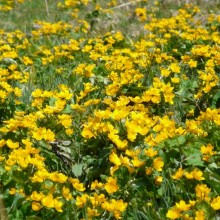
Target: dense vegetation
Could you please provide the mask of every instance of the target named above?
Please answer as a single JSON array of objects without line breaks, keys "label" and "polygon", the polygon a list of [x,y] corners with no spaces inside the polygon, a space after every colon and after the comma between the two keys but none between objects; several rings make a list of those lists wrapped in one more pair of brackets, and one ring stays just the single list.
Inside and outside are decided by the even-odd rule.
[{"label": "dense vegetation", "polygon": [[197,5],[187,4],[183,0],[175,4],[171,1],[63,0],[58,1],[36,0],[0,0],[0,180],[0,219],[22,220],[77,219],[123,219],[127,220],[146,219],[183,219],[208,220],[220,218],[220,49],[220,17],[217,13],[219,8],[218,1],[197,1]]}]

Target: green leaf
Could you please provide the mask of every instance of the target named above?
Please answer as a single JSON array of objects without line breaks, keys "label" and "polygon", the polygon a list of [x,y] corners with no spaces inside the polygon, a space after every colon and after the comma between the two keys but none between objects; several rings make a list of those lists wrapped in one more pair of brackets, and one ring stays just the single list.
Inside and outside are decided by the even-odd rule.
[{"label": "green leaf", "polygon": [[64,114],[69,114],[73,112],[73,111],[70,105],[66,105],[66,108],[61,112]]},{"label": "green leaf", "polygon": [[161,186],[157,191],[158,195],[163,196],[164,192],[163,193],[163,188]]},{"label": "green leaf", "polygon": [[182,145],[186,143],[186,136],[180,135],[182,136],[177,137],[177,139],[178,145]]},{"label": "green leaf", "polygon": [[217,106],[218,100],[220,100],[220,91],[219,91],[213,96],[212,103],[212,108],[216,108]]},{"label": "green leaf", "polygon": [[51,97],[49,101],[49,105],[51,106],[55,106],[54,105],[57,99],[52,97]]},{"label": "green leaf", "polygon": [[19,170],[14,170],[12,174],[13,176],[13,180],[15,180],[15,181],[23,184],[26,179],[26,177],[25,172],[17,171]]},{"label": "green leaf", "polygon": [[[59,149],[67,154],[71,154],[71,150],[69,146],[68,148],[67,145],[63,146],[64,145],[57,145],[58,148],[61,148]],[[63,143],[62,142],[62,144],[63,144]]]},{"label": "green leaf", "polygon": [[71,144],[71,141],[65,140],[67,141],[62,141],[62,145],[67,146]]},{"label": "green leaf", "polygon": [[72,171],[76,177],[78,177],[82,175],[82,172],[84,164],[76,164],[72,166]]},{"label": "green leaf", "polygon": [[198,166],[204,166],[204,161],[202,161],[201,156],[201,154],[196,152],[197,153],[192,154],[186,159],[186,163],[187,165]]},{"label": "green leaf", "polygon": [[23,220],[24,218],[23,214],[21,210],[16,210],[16,220]]},{"label": "green leaf", "polygon": [[215,172],[212,170],[208,168],[207,167],[203,173],[206,180],[210,185],[212,189],[215,189],[220,195],[220,175]]},{"label": "green leaf", "polygon": [[186,156],[185,163],[185,164],[193,166],[204,166],[204,161],[203,161],[201,156],[202,156],[201,152],[200,151],[200,143],[194,143],[189,145],[185,148],[184,149],[184,155]]}]

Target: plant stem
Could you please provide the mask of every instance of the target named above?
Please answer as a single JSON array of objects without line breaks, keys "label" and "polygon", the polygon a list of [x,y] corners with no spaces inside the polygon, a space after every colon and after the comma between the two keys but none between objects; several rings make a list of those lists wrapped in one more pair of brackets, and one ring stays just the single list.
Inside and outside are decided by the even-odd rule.
[{"label": "plant stem", "polygon": [[49,16],[49,13],[48,4],[47,0],[43,0],[45,1],[45,4],[47,16]]},{"label": "plant stem", "polygon": [[8,220],[8,218],[6,210],[3,199],[0,195],[0,220]]}]

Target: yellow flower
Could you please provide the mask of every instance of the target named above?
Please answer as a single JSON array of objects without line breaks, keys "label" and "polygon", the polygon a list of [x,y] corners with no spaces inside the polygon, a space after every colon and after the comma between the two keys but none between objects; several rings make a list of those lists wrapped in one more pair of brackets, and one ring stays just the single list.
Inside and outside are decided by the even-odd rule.
[{"label": "yellow flower", "polygon": [[174,205],[171,209],[170,208],[166,214],[166,217],[172,219],[176,219],[180,217],[181,215],[181,211],[175,206]]},{"label": "yellow flower", "polygon": [[215,210],[220,210],[220,196],[217,196],[217,197],[213,199],[211,203],[211,207]]},{"label": "yellow flower", "polygon": [[156,176],[155,180],[155,184],[158,185],[160,185],[163,181],[163,177],[161,176]]},{"label": "yellow flower", "polygon": [[190,59],[188,63],[188,65],[192,68],[196,68],[197,66],[197,61]]},{"label": "yellow flower", "polygon": [[153,164],[154,169],[158,171],[162,171],[162,167],[164,166],[164,162],[163,162],[161,157],[158,157],[154,159]]},{"label": "yellow flower", "polygon": [[33,136],[36,140],[40,140],[45,139],[47,141],[54,141],[55,137],[55,135],[50,129],[42,128],[36,128],[38,129],[34,130],[32,134]]},{"label": "yellow flower", "polygon": [[174,78],[171,78],[171,82],[175,83],[176,84],[180,82],[180,78],[176,77],[172,77]]},{"label": "yellow flower", "polygon": [[99,182],[96,180],[91,183],[91,188],[89,189],[93,190],[102,188],[103,184],[104,183]]},{"label": "yellow flower", "polygon": [[171,63],[169,67],[170,67],[171,71],[174,73],[180,73],[180,68],[177,63]]},{"label": "yellow flower", "polygon": [[18,192],[17,191],[15,188],[10,188],[9,193],[9,194],[14,195]]},{"label": "yellow flower", "polygon": [[159,104],[161,100],[160,92],[161,91],[157,88],[152,87],[150,88],[146,91],[143,94],[142,99],[145,103],[146,102],[152,101],[154,103]]},{"label": "yellow flower", "polygon": [[199,170],[195,169],[194,171],[193,169],[192,175],[193,173],[193,178],[200,181],[200,180],[204,180],[205,178],[203,176],[203,172]]},{"label": "yellow flower", "polygon": [[204,213],[204,211],[202,210],[197,210],[199,211],[196,211],[195,215],[196,213],[195,217],[195,220],[205,220],[206,219]]},{"label": "yellow flower", "polygon": [[76,203],[75,203],[77,207],[81,207],[80,208],[84,206],[88,200],[89,198],[90,197],[86,194],[83,194],[81,197],[79,196],[76,197]]},{"label": "yellow flower", "polygon": [[193,179],[193,175],[191,171],[191,173],[188,173],[186,170],[184,173],[184,176],[188,179]]},{"label": "yellow flower", "polygon": [[182,168],[183,167],[180,167],[177,172],[173,175],[171,177],[176,180],[181,178],[183,176],[183,172],[184,172]]},{"label": "yellow flower", "polygon": [[125,211],[126,207],[127,207],[127,203],[125,202],[121,199],[119,200],[118,200],[116,204],[117,204],[117,210],[121,212]]},{"label": "yellow flower", "polygon": [[180,202],[175,204],[178,209],[182,211],[186,211],[190,209],[191,205],[189,204],[187,205],[185,201],[181,200]]},{"label": "yellow flower", "polygon": [[202,154],[211,154],[213,149],[213,146],[210,144],[206,145],[208,146],[203,145],[201,146],[200,151]]},{"label": "yellow flower", "polygon": [[66,188],[64,185],[62,188],[62,194],[64,198],[68,201],[72,199],[72,194],[70,192],[69,188]]},{"label": "yellow flower", "polygon": [[187,213],[185,215],[184,213],[181,217],[182,220],[193,220],[193,217],[189,217],[191,216]]},{"label": "yellow flower", "polygon": [[149,157],[153,157],[157,155],[159,153],[155,150],[153,149],[155,148],[151,147],[150,148],[144,151],[147,156]]},{"label": "yellow flower", "polygon": [[93,207],[97,207],[106,200],[105,195],[104,194],[100,194],[100,195],[96,193],[94,193],[94,195],[89,197],[90,203],[91,203]]},{"label": "yellow flower", "polygon": [[119,158],[115,152],[112,152],[109,157],[109,160],[114,164],[120,166],[121,164],[120,158]]},{"label": "yellow flower", "polygon": [[205,178],[203,176],[203,172],[197,169],[194,169],[193,171],[189,173],[185,171],[184,174],[187,179],[195,179],[201,181],[199,180],[204,180]]},{"label": "yellow flower", "polygon": [[167,69],[163,68],[160,69],[161,73],[161,76],[166,77],[168,77],[170,75],[171,71]]},{"label": "yellow flower", "polygon": [[131,161],[134,167],[139,167],[143,166],[145,162],[140,160],[137,156],[134,156],[133,160]]},{"label": "yellow flower", "polygon": [[210,200],[209,195],[211,191],[212,190],[208,188],[207,185],[203,184],[199,184],[201,185],[198,185],[195,187],[196,195],[198,199],[203,200],[209,201]]},{"label": "yellow flower", "polygon": [[30,178],[32,182],[41,182],[39,183],[45,182],[43,181],[49,177],[49,174],[47,170],[45,169],[41,169],[43,170],[38,170],[34,175],[34,176]]},{"label": "yellow flower", "polygon": [[72,117],[71,116],[66,114],[61,114],[63,115],[58,115],[58,118],[61,124],[66,128],[70,127],[72,124]]},{"label": "yellow flower", "polygon": [[107,180],[107,182],[104,186],[105,190],[110,194],[115,192],[118,191],[119,188],[117,184],[117,179],[111,178],[113,177],[108,177]]},{"label": "yellow flower", "polygon": [[151,175],[153,172],[153,168],[149,167],[148,169],[147,167],[145,171],[146,175]]},{"label": "yellow flower", "polygon": [[15,149],[19,147],[19,142],[12,142],[11,138],[10,140],[9,138],[6,142],[7,146],[12,149]]},{"label": "yellow flower", "polygon": [[110,168],[110,172],[111,176],[113,176],[115,171],[119,169],[119,166],[116,165]]},{"label": "yellow flower", "polygon": [[46,196],[41,200],[42,205],[48,208],[54,208],[54,201],[53,196],[54,195],[50,194]]},{"label": "yellow flower", "polygon": [[68,177],[61,173],[55,172],[51,173],[50,174],[50,179],[55,182],[64,183],[67,181]]},{"label": "yellow flower", "polygon": [[175,94],[173,92],[174,87],[172,87],[168,84],[166,85],[164,85],[162,91],[163,91],[164,99],[165,97],[165,102],[170,102],[168,103],[173,104],[173,99],[175,96]]},{"label": "yellow flower", "polygon": [[38,193],[37,191],[33,191],[30,197],[31,197],[32,200],[37,201],[41,201],[44,196],[44,194],[42,193]]},{"label": "yellow flower", "polygon": [[208,146],[203,145],[202,147],[201,145],[200,151],[203,155],[203,160],[208,162],[211,157],[217,153],[218,152],[214,151],[213,150],[214,147],[210,144],[206,145]]},{"label": "yellow flower", "polygon": [[24,64],[27,65],[32,65],[33,63],[33,62],[29,57],[25,56],[24,55],[22,59]]},{"label": "yellow flower", "polygon": [[195,200],[189,200],[189,203],[192,207],[195,206],[196,202]]},{"label": "yellow flower", "polygon": [[5,158],[6,157],[0,156],[0,162],[4,160]]},{"label": "yellow flower", "polygon": [[55,200],[54,198],[54,208],[59,212],[63,212],[63,210],[61,208],[63,204],[61,201],[56,198]]},{"label": "yellow flower", "polygon": [[130,161],[128,157],[126,156],[122,157],[124,156],[120,155],[120,160],[123,165],[127,167],[130,167]]},{"label": "yellow flower", "polygon": [[122,212],[125,211],[126,207],[127,207],[127,203],[125,202],[121,199],[119,200],[112,199],[109,201],[104,201],[101,206],[102,206],[103,209],[108,211],[111,212],[118,211]]},{"label": "yellow flower", "polygon": [[89,139],[93,137],[95,137],[95,135],[91,130],[90,128],[86,127],[84,127],[81,133],[81,134],[84,138]]},{"label": "yellow flower", "polygon": [[42,207],[42,205],[40,203],[36,202],[32,202],[32,210],[37,211],[39,211]]},{"label": "yellow flower", "polygon": [[137,16],[140,21],[145,21],[147,17],[146,16],[146,8],[136,8],[135,11],[136,16]]},{"label": "yellow flower", "polygon": [[73,187],[77,190],[81,192],[85,191],[85,188],[82,182],[81,184],[80,181],[77,179],[69,178],[69,180],[72,184]]},{"label": "yellow flower", "polygon": [[91,209],[89,206],[87,209],[87,213],[90,218],[94,216],[98,216],[101,214],[99,214],[97,209]]},{"label": "yellow flower", "polygon": [[67,128],[65,131],[66,134],[68,135],[72,135],[74,132],[74,130],[70,128]]}]

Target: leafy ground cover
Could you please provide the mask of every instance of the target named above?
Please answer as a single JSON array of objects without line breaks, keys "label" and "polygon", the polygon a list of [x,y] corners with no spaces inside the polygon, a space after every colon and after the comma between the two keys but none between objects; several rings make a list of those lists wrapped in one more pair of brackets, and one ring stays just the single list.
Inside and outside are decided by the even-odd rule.
[{"label": "leafy ground cover", "polygon": [[196,1],[165,1],[125,1],[65,0],[61,1],[25,0],[1,0],[0,5],[0,172],[0,219],[22,220],[59,219],[126,219],[130,220],[143,219],[184,219],[207,220],[218,219],[220,215],[220,87],[219,81],[220,63],[220,18],[218,1]]}]

